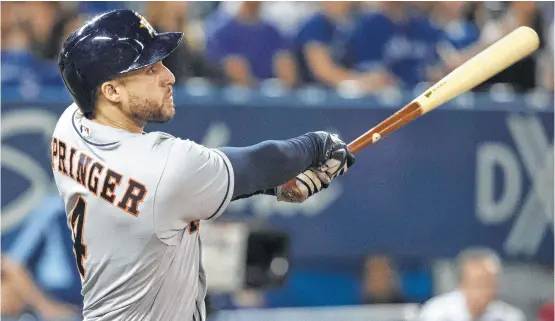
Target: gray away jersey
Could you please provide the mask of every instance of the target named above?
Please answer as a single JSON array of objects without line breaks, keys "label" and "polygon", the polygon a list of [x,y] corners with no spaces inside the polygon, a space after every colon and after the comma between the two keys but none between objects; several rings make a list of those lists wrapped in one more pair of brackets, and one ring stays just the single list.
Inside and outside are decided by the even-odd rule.
[{"label": "gray away jersey", "polygon": [[69,227],[73,237],[77,268],[82,277],[83,313],[84,319],[97,321],[112,320],[119,321],[158,320],[162,321],[205,320],[206,281],[201,262],[199,220],[216,218],[224,211],[231,199],[234,187],[233,170],[227,157],[217,150],[206,148],[188,140],[182,140],[160,132],[137,134],[92,122],[83,116],[74,103],[67,108],[59,120],[51,141],[52,168],[59,192],[64,201]]}]

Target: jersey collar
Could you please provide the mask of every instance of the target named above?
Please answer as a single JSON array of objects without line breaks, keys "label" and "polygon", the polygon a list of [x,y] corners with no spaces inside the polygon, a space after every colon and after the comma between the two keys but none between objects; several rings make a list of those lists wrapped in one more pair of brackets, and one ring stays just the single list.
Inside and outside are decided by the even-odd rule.
[{"label": "jersey collar", "polygon": [[126,130],[103,125],[92,121],[88,119],[77,109],[72,116],[72,125],[79,136],[87,143],[96,146],[103,147],[117,144],[122,140],[126,138],[135,136],[140,134],[130,132]]}]

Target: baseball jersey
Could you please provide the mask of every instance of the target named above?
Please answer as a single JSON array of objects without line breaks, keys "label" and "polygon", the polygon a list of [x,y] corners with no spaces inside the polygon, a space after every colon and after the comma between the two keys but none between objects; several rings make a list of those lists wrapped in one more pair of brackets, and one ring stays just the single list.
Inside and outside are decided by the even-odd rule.
[{"label": "baseball jersey", "polygon": [[508,304],[501,301],[492,301],[487,307],[483,315],[476,319],[473,319],[468,310],[466,304],[466,300],[463,294],[459,291],[454,291],[437,296],[430,300],[422,307],[418,321],[506,321],[527,321],[522,311]]},{"label": "baseball jersey", "polygon": [[51,142],[52,168],[59,192],[64,201],[68,223],[73,239],[77,268],[81,276],[84,320],[123,320],[127,321],[150,320],[205,320],[206,281],[201,262],[201,247],[199,233],[199,220],[213,219],[221,215],[231,200],[234,186],[233,170],[227,157],[219,151],[203,147],[189,140],[183,140],[161,132],[139,134],[98,124],[87,119],[73,103],[64,112],[57,123]]}]

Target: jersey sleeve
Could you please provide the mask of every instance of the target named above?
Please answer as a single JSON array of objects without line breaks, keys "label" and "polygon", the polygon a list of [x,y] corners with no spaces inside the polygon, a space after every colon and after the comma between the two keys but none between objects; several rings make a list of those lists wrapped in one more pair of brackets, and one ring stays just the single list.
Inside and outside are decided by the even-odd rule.
[{"label": "jersey sleeve", "polygon": [[170,140],[164,144],[171,144],[167,159],[157,187],[154,203],[155,222],[157,230],[172,231],[177,231],[186,227],[188,223],[197,220],[206,220],[213,219],[221,215],[231,200],[234,187],[234,179],[232,166],[227,157],[219,151],[205,147],[188,140],[176,139]]}]

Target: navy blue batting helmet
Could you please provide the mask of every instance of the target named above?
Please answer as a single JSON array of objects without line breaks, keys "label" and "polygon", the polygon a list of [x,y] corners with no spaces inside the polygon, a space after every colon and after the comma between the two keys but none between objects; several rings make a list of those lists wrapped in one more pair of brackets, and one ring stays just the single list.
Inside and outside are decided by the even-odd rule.
[{"label": "navy blue batting helmet", "polygon": [[63,79],[69,91],[79,108],[85,113],[91,113],[94,108],[96,91],[103,82],[113,79],[128,72],[142,68],[162,60],[175,50],[183,38],[183,32],[157,33],[143,16],[133,11],[124,9],[113,11],[99,15],[90,20],[73,32],[65,41],[59,55],[58,64]]}]

